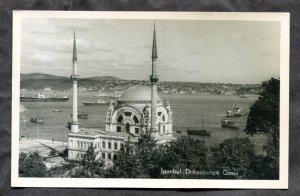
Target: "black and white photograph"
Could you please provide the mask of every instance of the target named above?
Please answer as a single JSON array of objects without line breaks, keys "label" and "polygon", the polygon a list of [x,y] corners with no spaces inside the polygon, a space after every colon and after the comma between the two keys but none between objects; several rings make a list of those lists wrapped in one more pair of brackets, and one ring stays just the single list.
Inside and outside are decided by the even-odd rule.
[{"label": "black and white photograph", "polygon": [[288,184],[289,78],[289,13],[251,13],[151,12],[90,12],[14,11],[13,32],[13,78],[12,101],[12,187],[90,187],[181,188],[287,188]]}]

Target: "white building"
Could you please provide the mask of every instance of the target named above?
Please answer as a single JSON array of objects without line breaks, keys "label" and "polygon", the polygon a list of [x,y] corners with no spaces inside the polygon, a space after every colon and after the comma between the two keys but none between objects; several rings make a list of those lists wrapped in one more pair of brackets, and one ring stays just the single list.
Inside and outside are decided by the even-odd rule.
[{"label": "white building", "polygon": [[[129,88],[125,91],[117,101],[117,105],[110,104],[109,109],[106,116],[106,131],[110,132],[129,133],[138,136],[141,132],[145,132],[146,130],[150,130],[151,123],[151,106],[150,108],[151,100],[151,88],[147,86],[143,86],[137,85]],[[168,135],[172,136],[172,111],[168,102],[164,106],[162,101],[159,96],[157,96],[156,115],[156,130],[158,130],[158,135],[162,136],[164,135]]]},{"label": "white building", "polygon": [[73,83],[73,119],[71,127],[71,131],[68,135],[69,145],[68,150],[69,148],[68,156],[69,160],[80,160],[86,152],[89,146],[93,145],[97,154],[96,158],[101,158],[107,160],[111,160],[115,158],[115,154],[122,146],[126,141],[135,142],[138,140],[140,134],[150,131],[151,135],[157,140],[157,144],[164,144],[174,139],[172,135],[173,132],[172,127],[172,112],[169,102],[164,103],[157,94],[157,89],[158,75],[156,75],[156,66],[157,54],[155,28],[154,27],[152,54],[152,75],[150,75],[151,87],[138,85],[128,88],[121,96],[114,106],[111,102],[106,115],[106,130],[92,129],[88,129],[79,127],[77,119],[77,82],[79,78],[77,74],[77,59],[75,35],[74,33],[73,60],[73,75],[71,76]]}]

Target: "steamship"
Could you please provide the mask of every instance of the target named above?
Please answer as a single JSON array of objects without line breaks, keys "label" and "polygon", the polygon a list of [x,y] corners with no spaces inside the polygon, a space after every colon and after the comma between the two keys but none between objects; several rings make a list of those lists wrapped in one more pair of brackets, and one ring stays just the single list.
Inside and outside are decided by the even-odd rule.
[{"label": "steamship", "polygon": [[33,97],[25,96],[20,96],[20,101],[23,102],[64,102],[69,100],[70,99],[66,96],[60,97],[46,97],[43,92],[40,92],[37,97],[31,96]]}]

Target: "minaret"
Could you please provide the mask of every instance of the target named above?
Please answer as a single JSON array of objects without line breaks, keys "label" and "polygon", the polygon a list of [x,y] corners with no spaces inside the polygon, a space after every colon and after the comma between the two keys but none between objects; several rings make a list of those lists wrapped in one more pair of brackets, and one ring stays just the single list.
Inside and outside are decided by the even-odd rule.
[{"label": "minaret", "polygon": [[155,22],[154,25],[153,37],[152,54],[152,75],[149,76],[151,83],[151,133],[153,136],[157,136],[156,121],[156,113],[157,95],[157,90],[158,76],[156,73],[156,64],[158,56],[157,55],[156,35],[155,26]]},{"label": "minaret", "polygon": [[73,106],[72,119],[71,132],[73,133],[77,133],[79,130],[78,126],[78,122],[77,101],[77,84],[79,77],[78,73],[77,72],[77,57],[76,44],[75,29],[74,31],[74,35],[73,52],[73,60],[72,58],[73,64],[73,72],[71,76],[71,80],[73,81]]}]

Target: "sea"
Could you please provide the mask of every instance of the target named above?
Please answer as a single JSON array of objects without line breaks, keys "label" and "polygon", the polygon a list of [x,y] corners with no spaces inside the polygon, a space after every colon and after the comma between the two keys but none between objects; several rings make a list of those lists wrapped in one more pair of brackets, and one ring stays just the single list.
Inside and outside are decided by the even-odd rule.
[{"label": "sea", "polygon": [[[197,127],[200,129],[205,128],[210,134],[210,136],[201,136],[200,139],[205,141],[210,146],[219,144],[225,140],[236,137],[247,137],[244,131],[248,115],[240,117],[231,117],[230,119],[240,122],[241,126],[239,129],[233,129],[221,127],[221,120],[226,118],[226,111],[232,108],[233,103],[249,112],[251,105],[257,100],[258,96],[253,95],[246,98],[241,98],[237,96],[201,94],[159,94],[164,103],[169,101],[173,114],[173,136],[178,137],[186,135],[188,127]],[[26,138],[35,138],[59,141],[67,141],[67,136],[70,130],[66,127],[67,122],[71,121],[72,105],[72,96],[70,92],[60,92],[56,94],[71,97],[67,102],[21,102],[20,117],[20,132],[18,136]],[[88,119],[79,119],[79,126],[86,128],[95,128],[105,130],[105,116],[109,105],[93,106],[85,106],[80,102],[85,101],[96,101],[96,92],[85,92],[83,93],[78,93],[78,110],[83,112],[88,113]],[[265,135],[256,135],[250,138],[253,142],[258,153],[263,153],[263,146],[266,140]],[[41,124],[30,122],[31,117],[41,116],[45,121]],[[58,109],[62,112],[52,112]]]}]

